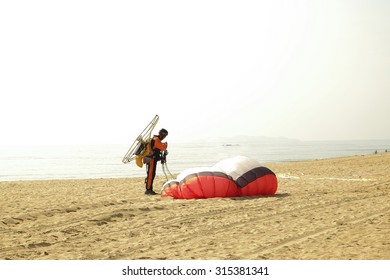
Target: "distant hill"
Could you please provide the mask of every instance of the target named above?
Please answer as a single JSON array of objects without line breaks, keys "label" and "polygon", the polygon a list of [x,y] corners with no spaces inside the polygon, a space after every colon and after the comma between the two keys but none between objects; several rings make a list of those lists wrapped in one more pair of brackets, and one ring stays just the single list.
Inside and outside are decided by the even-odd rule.
[{"label": "distant hill", "polygon": [[256,136],[238,135],[240,136],[224,137],[211,137],[202,139],[201,141],[212,143],[218,143],[224,145],[233,145],[249,143],[284,143],[301,142],[301,140],[283,137],[274,137]]}]

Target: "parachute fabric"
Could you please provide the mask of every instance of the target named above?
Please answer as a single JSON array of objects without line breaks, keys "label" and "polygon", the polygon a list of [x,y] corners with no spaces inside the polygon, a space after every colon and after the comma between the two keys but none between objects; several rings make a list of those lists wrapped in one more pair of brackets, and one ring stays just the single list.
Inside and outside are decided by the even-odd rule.
[{"label": "parachute fabric", "polygon": [[176,180],[170,180],[164,184],[161,193],[163,197],[171,197],[179,199],[205,198],[224,197],[252,196],[265,195],[272,195],[276,193],[278,184],[276,176],[270,169],[262,166],[255,160],[241,156],[223,160],[212,167],[194,168],[188,169],[183,171],[178,175]]}]

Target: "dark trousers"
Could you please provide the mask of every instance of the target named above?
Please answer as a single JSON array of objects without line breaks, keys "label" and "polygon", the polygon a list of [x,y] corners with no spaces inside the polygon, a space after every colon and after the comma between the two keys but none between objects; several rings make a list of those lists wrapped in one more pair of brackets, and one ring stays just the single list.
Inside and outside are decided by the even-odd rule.
[{"label": "dark trousers", "polygon": [[156,173],[157,164],[157,160],[153,157],[151,161],[146,166],[146,171],[147,175],[146,180],[146,189],[149,190],[147,189],[153,190],[153,183]]}]

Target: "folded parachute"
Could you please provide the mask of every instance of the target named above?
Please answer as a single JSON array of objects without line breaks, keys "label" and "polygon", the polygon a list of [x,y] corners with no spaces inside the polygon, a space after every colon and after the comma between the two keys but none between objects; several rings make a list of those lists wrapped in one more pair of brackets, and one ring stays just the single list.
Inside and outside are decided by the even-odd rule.
[{"label": "folded parachute", "polygon": [[272,195],[276,193],[278,183],[275,174],[269,169],[260,165],[257,161],[243,156],[239,156],[230,159],[222,160],[212,167],[206,168],[195,168],[185,170],[178,175],[176,180],[170,180],[163,185],[161,193],[162,197],[171,197],[179,199],[205,198],[224,197],[252,196],[265,195]]}]

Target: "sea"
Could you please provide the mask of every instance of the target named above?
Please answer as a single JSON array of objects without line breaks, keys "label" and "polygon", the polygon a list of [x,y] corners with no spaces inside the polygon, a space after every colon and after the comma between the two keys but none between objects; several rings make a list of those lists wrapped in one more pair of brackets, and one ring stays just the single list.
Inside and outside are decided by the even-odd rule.
[{"label": "sea", "polygon": [[[145,177],[145,168],[140,168],[133,162],[126,164],[121,162],[130,145],[115,145],[68,145],[30,146],[0,146],[0,181],[35,180],[72,179],[117,178]],[[176,174],[188,168],[212,166],[221,160],[239,155],[246,156],[257,160],[265,167],[267,163],[288,162],[370,154],[390,152],[390,140],[316,141],[304,141],[278,138],[264,140],[218,141],[187,143],[169,143],[169,153],[167,157],[167,167],[172,174]],[[160,164],[156,175],[164,175]]]}]

